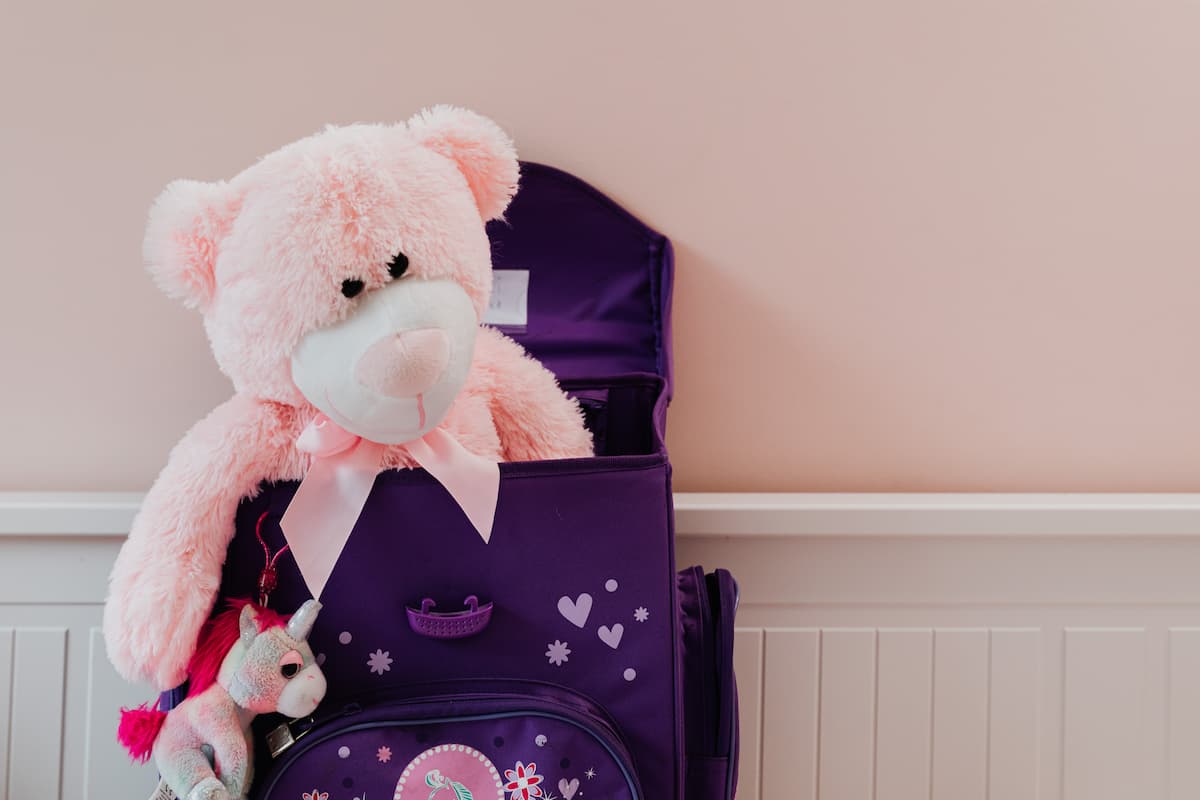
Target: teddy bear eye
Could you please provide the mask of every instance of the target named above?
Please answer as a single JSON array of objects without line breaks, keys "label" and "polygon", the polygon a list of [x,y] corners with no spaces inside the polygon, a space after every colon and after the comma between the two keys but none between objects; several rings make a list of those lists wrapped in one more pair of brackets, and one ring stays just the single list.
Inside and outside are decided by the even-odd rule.
[{"label": "teddy bear eye", "polygon": [[348,298],[352,298],[361,293],[364,288],[364,282],[359,279],[347,279],[342,282],[341,289],[342,294]]},{"label": "teddy bear eye", "polygon": [[403,276],[407,270],[409,265],[409,259],[404,253],[398,252],[389,263],[388,268],[389,275],[394,278],[399,278]]}]

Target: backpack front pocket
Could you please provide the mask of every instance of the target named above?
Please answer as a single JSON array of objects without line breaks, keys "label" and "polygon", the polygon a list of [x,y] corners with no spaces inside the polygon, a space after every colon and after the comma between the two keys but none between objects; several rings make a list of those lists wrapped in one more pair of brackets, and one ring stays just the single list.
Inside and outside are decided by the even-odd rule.
[{"label": "backpack front pocket", "polygon": [[429,687],[430,695],[380,696],[349,703],[331,715],[310,724],[294,724],[282,737],[293,741],[265,771],[254,796],[260,800],[378,800],[382,798],[432,800],[587,800],[594,797],[639,800],[643,797],[624,741],[604,711],[584,697],[553,685],[510,681],[500,681]]}]

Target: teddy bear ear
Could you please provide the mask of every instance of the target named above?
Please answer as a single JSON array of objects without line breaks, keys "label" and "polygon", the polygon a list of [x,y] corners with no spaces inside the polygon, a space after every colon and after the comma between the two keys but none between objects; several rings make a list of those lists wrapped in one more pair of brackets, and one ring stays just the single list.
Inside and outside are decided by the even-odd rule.
[{"label": "teddy bear ear", "polygon": [[215,264],[220,245],[228,233],[237,210],[232,190],[225,182],[213,183],[177,179],[168,185],[153,204],[150,212],[143,248],[146,265],[155,281],[166,294],[182,301],[190,308],[205,309],[212,299],[215,288]]},{"label": "teddy bear ear", "polygon": [[487,221],[501,217],[516,192],[519,176],[519,166],[514,144],[505,132],[493,121],[474,112],[449,106],[437,106],[418,113],[407,123],[410,133],[424,145],[455,162],[467,180],[483,219]]}]

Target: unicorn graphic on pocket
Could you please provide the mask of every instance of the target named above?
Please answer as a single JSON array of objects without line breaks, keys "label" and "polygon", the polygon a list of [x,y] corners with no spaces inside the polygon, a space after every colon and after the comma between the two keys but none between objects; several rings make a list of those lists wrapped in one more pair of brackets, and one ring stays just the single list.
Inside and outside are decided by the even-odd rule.
[{"label": "unicorn graphic on pocket", "polygon": [[[472,793],[463,784],[442,775],[439,769],[433,769],[426,773],[425,782],[433,790],[430,794],[428,800],[453,800],[474,800]],[[442,790],[448,790],[453,794],[449,796],[445,795],[439,796]]]}]

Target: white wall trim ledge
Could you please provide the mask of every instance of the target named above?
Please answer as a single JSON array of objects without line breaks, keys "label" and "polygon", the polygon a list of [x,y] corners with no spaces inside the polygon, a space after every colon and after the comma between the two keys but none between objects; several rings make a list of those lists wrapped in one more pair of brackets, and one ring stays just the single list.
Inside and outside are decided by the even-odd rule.
[{"label": "white wall trim ledge", "polygon": [[[1014,494],[916,493],[875,494],[861,493],[676,493],[677,534],[684,537],[939,536],[1173,536],[1200,537],[1200,494]],[[122,536],[127,532],[144,494],[133,492],[0,492],[0,536]]]},{"label": "white wall trim ledge", "polygon": [[765,494],[741,493],[682,493],[676,495],[677,531],[684,536],[998,536],[1094,536],[1119,535],[1200,536],[1200,494],[900,493],[787,493]]}]

